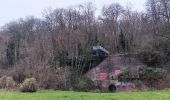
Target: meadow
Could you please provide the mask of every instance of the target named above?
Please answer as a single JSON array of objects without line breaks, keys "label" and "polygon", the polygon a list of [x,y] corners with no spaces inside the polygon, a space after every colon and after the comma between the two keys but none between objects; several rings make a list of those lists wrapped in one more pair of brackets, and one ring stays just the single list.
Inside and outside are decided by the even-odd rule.
[{"label": "meadow", "polygon": [[155,91],[143,92],[139,92],[121,93],[101,93],[77,92],[59,91],[40,91],[35,93],[30,93],[12,92],[0,92],[0,100],[170,100],[170,91]]}]

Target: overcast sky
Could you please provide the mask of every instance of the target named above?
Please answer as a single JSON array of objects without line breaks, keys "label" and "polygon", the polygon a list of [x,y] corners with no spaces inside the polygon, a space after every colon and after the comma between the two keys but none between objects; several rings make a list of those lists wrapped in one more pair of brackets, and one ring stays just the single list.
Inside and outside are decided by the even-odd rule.
[{"label": "overcast sky", "polygon": [[145,7],[145,4],[146,0],[0,0],[0,26],[3,26],[4,24],[22,17],[29,16],[33,15],[37,17],[41,17],[42,10],[49,8],[59,8],[63,7],[64,8],[76,5],[87,2],[89,2],[89,1],[94,3],[98,10],[97,11],[99,14],[99,10],[103,7],[101,6],[106,5],[117,2],[124,6],[126,6],[128,4],[134,5],[131,7],[135,10],[142,11],[144,11]]}]

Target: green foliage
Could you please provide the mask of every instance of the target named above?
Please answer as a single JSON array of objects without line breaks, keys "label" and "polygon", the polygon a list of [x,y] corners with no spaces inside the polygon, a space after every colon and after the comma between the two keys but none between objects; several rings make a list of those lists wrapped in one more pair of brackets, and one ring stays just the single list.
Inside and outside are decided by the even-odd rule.
[{"label": "green foliage", "polygon": [[129,67],[125,69],[122,74],[119,75],[118,78],[119,81],[124,81],[122,82],[126,81],[130,81],[128,79],[132,78],[132,73],[133,73],[130,68],[131,67]]},{"label": "green foliage", "polygon": [[136,80],[138,81],[134,81],[130,79],[135,79],[137,78],[142,81],[146,83],[151,86],[153,86],[154,83],[159,81],[163,79],[164,77],[164,72],[162,70],[155,68],[143,66],[143,67],[140,68],[139,71],[138,75],[140,76],[135,76],[132,74],[136,72],[134,72],[129,68],[125,69],[123,73],[122,74],[118,76],[118,80],[121,81],[132,81],[136,84],[135,85],[139,86],[140,85],[140,81]]},{"label": "green foliage", "polygon": [[23,83],[21,85],[20,90],[23,92],[36,92],[37,90],[36,79],[34,78],[29,78],[25,79]]},{"label": "green foliage", "polygon": [[164,67],[164,65],[170,61],[170,48],[169,43],[170,45],[170,40],[162,37],[156,37],[159,39],[155,40],[155,41],[154,45],[152,45],[149,43],[139,50],[141,52],[138,52],[138,54],[141,59],[142,60],[148,65],[146,66],[157,67]]},{"label": "green foliage", "polygon": [[159,69],[148,67],[145,66],[139,69],[139,78],[147,83],[152,86],[153,84],[153,83],[157,82],[162,79],[163,79],[163,71],[162,71]]},{"label": "green foliage", "polygon": [[154,50],[143,50],[140,54],[141,59],[149,66],[155,66],[159,64],[159,65],[163,62],[165,62],[162,60],[165,60],[167,55],[165,54],[163,53],[165,52]]},{"label": "green foliage", "polygon": [[89,79],[86,77],[80,77],[82,78],[78,78],[75,83],[73,87],[73,90],[78,91],[87,91],[85,92],[92,90],[94,90],[96,87],[93,81]]},{"label": "green foliage", "polygon": [[133,82],[136,87],[140,88],[142,86],[142,82],[139,80],[134,80]]}]

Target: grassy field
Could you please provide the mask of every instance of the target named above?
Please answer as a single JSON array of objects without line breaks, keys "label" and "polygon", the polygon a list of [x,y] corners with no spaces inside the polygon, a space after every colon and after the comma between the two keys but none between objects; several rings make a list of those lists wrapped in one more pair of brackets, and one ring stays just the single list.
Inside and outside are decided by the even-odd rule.
[{"label": "grassy field", "polygon": [[51,91],[42,91],[44,92],[28,93],[10,92],[0,92],[0,100],[170,100],[170,91],[162,91],[148,92],[124,93],[91,93],[76,92],[72,92],[56,91],[57,92]]}]

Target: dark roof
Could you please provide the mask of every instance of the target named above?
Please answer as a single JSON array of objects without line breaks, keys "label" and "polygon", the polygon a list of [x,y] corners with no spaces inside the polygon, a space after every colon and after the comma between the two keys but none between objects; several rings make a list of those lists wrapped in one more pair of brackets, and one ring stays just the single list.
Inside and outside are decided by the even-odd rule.
[{"label": "dark roof", "polygon": [[99,50],[105,52],[107,54],[109,54],[109,51],[103,47],[101,46],[93,46],[93,51],[98,51]]}]

